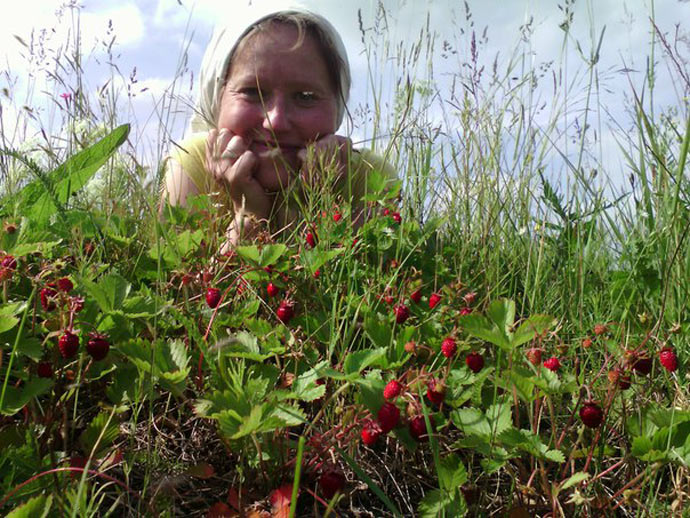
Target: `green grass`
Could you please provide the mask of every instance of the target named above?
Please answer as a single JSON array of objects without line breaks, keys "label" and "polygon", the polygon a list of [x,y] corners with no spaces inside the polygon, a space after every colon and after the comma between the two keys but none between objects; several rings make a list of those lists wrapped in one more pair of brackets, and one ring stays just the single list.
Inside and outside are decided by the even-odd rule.
[{"label": "green grass", "polygon": [[[292,228],[277,242],[248,243],[226,258],[218,255],[227,221],[202,197],[190,211],[168,207],[162,220],[158,212],[162,141],[148,164],[140,161],[143,129],[125,118],[116,90],[108,91],[106,107],[81,95],[62,107],[59,127],[43,125],[45,136],[34,139],[28,122],[12,141],[5,133],[0,178],[0,250],[17,258],[17,267],[0,270],[0,413],[0,509],[30,517],[32,505],[56,516],[203,515],[213,506],[256,507],[292,516],[349,515],[350,510],[368,510],[376,516],[487,516],[521,510],[532,516],[669,515],[686,504],[690,424],[686,383],[689,198],[685,172],[690,142],[690,117],[686,103],[659,114],[652,107],[654,69],[642,90],[630,86],[631,117],[616,122],[631,186],[609,185],[599,139],[606,107],[599,105],[599,55],[607,51],[604,31],[592,29],[588,52],[582,52],[584,73],[571,78],[567,61],[541,67],[528,60],[529,39],[518,45],[502,68],[481,71],[482,37],[453,78],[434,81],[429,58],[443,46],[424,31],[408,48],[389,44],[383,18],[362,33],[370,63],[367,115],[352,120],[369,145],[395,165],[402,181],[400,199],[371,183],[369,220],[355,232],[348,223],[349,203],[338,203],[344,220],[333,222],[333,195],[315,188],[302,204],[303,219],[316,227],[317,247],[306,246],[303,226]],[[359,431],[383,404],[382,388],[393,378],[407,386],[397,401],[402,424],[369,448],[362,444]],[[685,88],[681,57],[658,32],[651,50],[674,64],[679,89]],[[318,478],[331,467],[346,474],[347,484],[333,499],[324,497]],[[111,349],[105,361],[93,361],[84,349],[93,330],[108,333]],[[41,290],[64,276],[74,281],[74,293],[58,293],[53,311],[41,304]],[[78,331],[82,344],[75,358],[62,359],[56,345],[64,328]],[[600,427],[585,428],[577,413],[589,398],[597,401],[606,415]],[[551,68],[564,72],[545,108],[537,86]],[[432,435],[429,442],[416,442],[406,428],[407,419],[422,415]],[[563,363],[558,374],[526,360],[527,350],[537,349]],[[386,85],[391,62],[416,75],[412,81]],[[672,346],[681,363],[672,374],[659,363],[658,352]],[[487,365],[475,374],[464,363],[469,350],[482,352]],[[276,312],[283,298],[295,302],[295,317],[280,323]],[[654,360],[650,375],[631,372],[636,359],[647,354]],[[448,335],[457,338],[459,353],[445,359],[439,345]],[[208,308],[203,297],[210,286],[222,289],[220,307]],[[60,70],[63,85],[84,81],[75,65]],[[74,457],[91,457],[88,473],[68,474]],[[610,377],[619,367],[633,385],[623,392]],[[426,397],[429,387],[446,390],[441,407]],[[52,363],[53,377],[39,378],[36,369],[42,360]],[[397,323],[393,307],[406,303],[411,317]],[[567,23],[563,28],[563,55],[574,44]],[[269,280],[281,289],[278,298],[265,294]],[[73,310],[73,295],[84,298],[82,311]],[[419,305],[408,299],[417,288],[424,294]],[[437,307],[427,305],[433,292],[442,295]],[[164,136],[172,115],[160,116]],[[400,225],[383,210],[400,211]],[[68,53],[76,65],[81,48]]]}]

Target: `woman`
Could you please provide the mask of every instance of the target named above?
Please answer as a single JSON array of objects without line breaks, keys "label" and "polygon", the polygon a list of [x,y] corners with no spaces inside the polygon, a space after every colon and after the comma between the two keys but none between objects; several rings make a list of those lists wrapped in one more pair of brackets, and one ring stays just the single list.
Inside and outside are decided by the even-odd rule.
[{"label": "woman", "polygon": [[354,224],[360,224],[363,216],[361,201],[368,173],[376,169],[391,179],[394,175],[384,161],[369,152],[355,152],[348,138],[335,134],[343,119],[350,86],[350,71],[346,52],[340,36],[325,18],[296,5],[284,11],[259,13],[252,7],[250,24],[232,24],[241,29],[223,28],[215,33],[202,61],[200,98],[192,125],[194,133],[183,142],[171,157],[163,188],[164,199],[174,205],[185,205],[189,197],[201,193],[217,196],[219,204],[232,215],[228,233],[229,242],[234,245],[243,237],[250,237],[267,222],[273,230],[289,226],[297,217],[288,195],[293,188],[325,181],[328,174],[336,177],[334,184],[339,194],[351,201],[357,213],[353,214]]}]

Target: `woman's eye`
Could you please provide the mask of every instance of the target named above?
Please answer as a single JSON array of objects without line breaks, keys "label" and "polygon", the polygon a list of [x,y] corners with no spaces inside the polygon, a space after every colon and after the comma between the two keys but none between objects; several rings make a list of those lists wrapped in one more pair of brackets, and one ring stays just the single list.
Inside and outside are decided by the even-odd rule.
[{"label": "woman's eye", "polygon": [[314,92],[310,91],[304,91],[297,93],[296,97],[298,101],[305,102],[310,102],[315,100],[316,96]]},{"label": "woman's eye", "polygon": [[251,100],[261,100],[263,97],[261,92],[258,88],[252,87],[248,87],[250,88],[245,88],[240,91],[241,94],[247,98]]}]

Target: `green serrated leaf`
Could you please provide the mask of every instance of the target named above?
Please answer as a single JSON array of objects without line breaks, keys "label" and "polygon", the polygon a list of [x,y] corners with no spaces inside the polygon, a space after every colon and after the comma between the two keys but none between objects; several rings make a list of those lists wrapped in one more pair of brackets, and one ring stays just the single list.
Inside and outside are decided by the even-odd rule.
[{"label": "green serrated leaf", "polygon": [[18,341],[17,353],[21,354],[35,361],[39,361],[43,357],[44,351],[41,342],[38,338],[32,337],[23,337]]},{"label": "green serrated leaf", "polygon": [[566,490],[573,486],[578,484],[590,478],[591,475],[589,473],[581,472],[577,472],[569,477],[560,487],[560,491]]},{"label": "green serrated leaf", "polygon": [[258,246],[254,245],[246,245],[244,246],[238,246],[234,249],[239,256],[243,259],[253,263],[258,266],[259,264],[261,254]]},{"label": "green serrated leaf", "polygon": [[544,453],[544,458],[547,460],[558,463],[564,463],[566,459],[563,453],[559,450],[549,450]]},{"label": "green serrated leaf", "polygon": [[478,314],[473,313],[460,317],[460,322],[464,330],[471,335],[475,337],[489,342],[497,346],[506,351],[510,351],[511,345],[509,337],[493,322],[487,318]]},{"label": "green serrated leaf", "polygon": [[450,454],[440,460],[440,464],[437,468],[440,487],[448,491],[453,491],[461,486],[466,482],[468,477],[466,469],[459,456],[455,454]]},{"label": "green serrated leaf", "polygon": [[14,328],[19,322],[19,318],[13,316],[5,315],[0,314],[0,333],[6,332]]},{"label": "green serrated leaf", "polygon": [[466,435],[476,435],[486,439],[492,436],[492,429],[490,424],[483,412],[475,408],[462,408],[456,410],[451,413],[451,418],[454,424],[463,431]]},{"label": "green serrated leaf", "polygon": [[97,457],[115,441],[119,434],[119,426],[117,421],[105,412],[100,412],[89,424],[80,437],[80,443],[84,451],[89,454],[93,451],[94,447],[98,448],[95,453]]},{"label": "green serrated leaf", "polygon": [[241,331],[237,333],[221,340],[214,346],[218,348],[220,355],[238,358],[243,358],[255,361],[261,362],[274,355],[270,352],[264,353],[260,348],[258,340],[254,335],[245,331]]},{"label": "green serrated leaf", "polygon": [[295,398],[306,402],[310,402],[320,398],[325,394],[326,387],[325,384],[317,385],[318,376],[315,370],[311,370],[297,377],[294,382],[291,388]]},{"label": "green serrated leaf", "polygon": [[113,272],[94,282],[84,278],[80,279],[80,283],[87,292],[90,297],[94,299],[104,313],[107,313],[122,309],[123,304],[129,293],[131,286],[122,276]]},{"label": "green serrated leaf", "polygon": [[189,360],[189,355],[186,347],[183,341],[178,339],[179,340],[172,340],[168,342],[170,354],[173,361],[177,368],[181,370],[186,368],[188,364]]},{"label": "green serrated leaf", "polygon": [[6,390],[4,400],[0,409],[0,413],[7,415],[12,415],[19,411],[30,401],[34,398],[46,393],[53,386],[53,380],[44,378],[35,378],[30,380],[21,388],[7,386]]},{"label": "green serrated leaf", "polygon": [[302,251],[300,255],[300,261],[312,275],[325,264],[327,263],[339,255],[343,254],[346,248],[338,248],[331,250],[324,250],[317,248],[315,249],[310,249]]},{"label": "green serrated leaf", "polygon": [[457,493],[451,494],[439,489],[428,491],[420,502],[418,508],[418,516],[421,518],[439,518],[462,517],[467,513],[467,507],[463,496]]},{"label": "green serrated leaf", "polygon": [[378,365],[381,360],[385,358],[386,354],[386,348],[380,348],[372,350],[363,350],[349,353],[344,360],[343,369],[346,375],[361,373],[362,370],[373,365]]},{"label": "green serrated leaf", "polygon": [[542,335],[547,330],[554,326],[557,320],[548,315],[532,315],[527,320],[522,323],[514,333],[512,343],[513,347],[517,347],[532,340],[537,336]]},{"label": "green serrated leaf", "polygon": [[499,435],[511,427],[511,404],[506,402],[506,403],[495,404],[490,406],[486,411],[486,418],[490,424],[493,435]]},{"label": "green serrated leaf", "polygon": [[288,249],[286,245],[282,244],[273,244],[269,245],[265,245],[261,248],[258,260],[258,265],[263,268],[264,267],[273,265],[279,261],[281,257],[285,254]]},{"label": "green serrated leaf", "polygon": [[374,316],[369,316],[365,319],[364,326],[364,331],[369,338],[377,347],[386,348],[392,343],[392,331],[390,323],[387,321]]},{"label": "green serrated leaf", "polygon": [[50,515],[50,511],[52,506],[52,495],[40,495],[30,499],[7,514],[5,518],[44,518]]}]

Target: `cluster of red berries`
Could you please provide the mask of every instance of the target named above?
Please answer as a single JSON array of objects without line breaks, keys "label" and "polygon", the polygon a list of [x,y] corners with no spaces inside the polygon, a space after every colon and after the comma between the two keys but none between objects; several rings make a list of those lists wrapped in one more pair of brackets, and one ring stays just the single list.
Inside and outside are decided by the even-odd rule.
[{"label": "cluster of red berries", "polygon": [[[96,361],[103,360],[108,354],[110,347],[110,343],[107,335],[96,332],[92,332],[88,334],[89,338],[86,344],[86,352]],[[64,359],[71,359],[77,354],[79,347],[79,336],[69,329],[61,334],[58,340],[58,348],[61,355]]]},{"label": "cluster of red berries", "polygon": [[[364,422],[361,431],[360,436],[363,443],[368,446],[374,445],[382,434],[386,434],[396,428],[401,424],[401,415],[400,410],[393,401],[402,394],[404,387],[398,380],[392,380],[384,387],[383,394],[385,401],[382,405],[377,413],[376,420],[368,419]],[[428,436],[426,422],[422,415],[417,415],[410,418],[407,423],[408,430],[411,436],[418,442],[424,442],[428,441]],[[433,392],[432,387],[428,390]]]},{"label": "cluster of red berries", "polygon": [[2,282],[10,280],[17,268],[17,260],[11,255],[8,254],[0,256],[0,282]]},{"label": "cluster of red berries", "polygon": [[50,312],[56,309],[58,303],[63,306],[67,305],[72,313],[77,313],[83,309],[84,299],[78,296],[68,296],[74,288],[72,281],[67,277],[62,277],[53,282],[50,282],[40,290],[39,295],[41,306],[44,311]]}]

